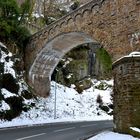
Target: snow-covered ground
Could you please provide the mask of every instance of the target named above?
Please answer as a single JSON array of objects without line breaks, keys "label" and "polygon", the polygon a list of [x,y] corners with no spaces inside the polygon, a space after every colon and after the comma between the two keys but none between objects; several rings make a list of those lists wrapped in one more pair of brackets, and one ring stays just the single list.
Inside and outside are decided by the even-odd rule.
[{"label": "snow-covered ground", "polygon": [[[22,104],[23,104],[24,108],[25,106],[28,107],[32,102],[33,101],[29,99],[25,99],[22,95],[25,91],[28,91],[28,86],[25,81],[23,77],[23,72],[22,72],[19,74],[18,75],[14,68],[15,67],[15,63],[19,61],[19,58],[13,57],[13,54],[10,52],[8,50],[6,46],[0,42],[0,111],[1,119],[3,115],[3,119],[4,118],[4,114],[6,114],[6,112],[10,111],[12,107],[11,108],[12,104],[11,103],[6,101],[6,100],[17,97],[16,99],[18,99],[22,98],[23,100]],[[27,104],[25,103],[28,102]],[[2,85],[1,83],[2,81]]]},{"label": "snow-covered ground", "polygon": [[[76,90],[74,89],[74,85],[70,88],[64,86],[56,83],[52,81],[51,84],[51,93],[49,97],[47,98],[42,98],[32,99],[28,100],[23,97],[23,103],[27,106],[32,104],[36,104],[35,105],[30,111],[26,112],[22,111],[22,112],[19,117],[16,118],[10,121],[0,120],[0,127],[8,127],[13,126],[28,125],[44,123],[56,122],[65,121],[75,121],[86,120],[84,121],[93,120],[101,120],[112,119],[112,116],[108,115],[107,112],[109,113],[112,111],[108,106],[108,105],[112,104],[111,97],[110,95],[112,91],[112,87],[111,86],[107,86],[107,88],[105,83],[107,83],[107,85],[112,85],[113,81],[112,80],[108,81],[98,81],[94,79],[93,82],[93,86],[89,89],[85,90],[82,94],[78,94]],[[13,68],[14,66],[14,62],[12,58],[11,59],[12,55],[2,43],[0,43],[0,63],[4,65],[4,69],[1,73],[1,74],[5,74],[7,73],[12,75],[15,79],[19,79],[19,78],[16,72]],[[22,78],[18,80],[19,88],[18,94],[11,92],[4,87],[0,89],[0,93],[1,93],[4,99],[0,101],[0,111],[6,112],[6,111],[11,109],[9,105],[5,101],[7,98],[21,96],[22,90],[28,90],[28,87]],[[97,104],[97,98],[99,95],[102,100],[102,105],[107,106],[108,111],[106,112],[100,109],[99,104],[98,102]],[[96,88],[101,84],[101,82],[105,84],[104,86],[105,90],[100,90]],[[54,114],[55,106],[54,108],[55,102],[56,104],[56,117]],[[55,101],[55,96],[56,97],[56,103]]]},{"label": "snow-covered ground", "polygon": [[[76,121],[103,120],[109,120],[113,118],[104,111],[99,108],[99,105],[96,100],[97,100],[97,96],[100,95],[103,101],[104,105],[111,104],[111,98],[110,94],[113,90],[110,88],[105,89],[107,90],[101,90],[94,88],[102,82],[100,82],[96,80],[93,81],[94,85],[94,86],[89,89],[84,91],[82,94],[78,94],[75,89],[66,87],[62,85],[52,82],[51,89],[51,93],[49,97],[47,98],[39,98],[36,100],[34,100],[36,106],[33,108],[28,112],[22,112],[22,114],[18,117],[9,122],[10,121],[0,121],[0,127],[8,127],[13,126],[28,125],[44,123],[58,122],[69,121]],[[56,118],[54,118],[55,98],[55,91],[56,93]],[[109,81],[105,81],[109,84],[112,84],[113,80]]]},{"label": "snow-covered ground", "polygon": [[140,140],[139,138],[134,138],[133,136],[121,134],[116,133],[112,132],[104,132],[102,133],[97,135],[87,140]]},{"label": "snow-covered ground", "polygon": [[[64,86],[56,83],[54,82],[51,83],[51,93],[49,97],[47,98],[38,98],[37,100],[33,99],[29,100],[24,99],[25,104],[28,104],[35,103],[35,107],[33,107],[30,111],[26,112],[23,111],[21,115],[11,121],[0,120],[0,128],[7,127],[16,126],[29,125],[45,123],[60,122],[77,121],[104,120],[108,120],[112,119],[112,116],[108,115],[105,111],[101,110],[97,101],[99,94],[102,100],[102,105],[107,106],[112,103],[111,97],[110,95],[112,92],[112,88],[111,86],[107,87],[105,85],[104,90],[99,90],[97,87],[102,83],[107,83],[107,85],[113,85],[113,81],[112,80],[108,81],[98,81],[94,79],[93,81],[93,85],[90,89],[84,90],[82,94],[78,94],[74,88],[74,85],[70,88]],[[129,135],[123,135],[111,132],[104,132],[88,140],[140,140]],[[1,63],[4,63],[4,73],[11,73],[16,78],[16,74],[13,68],[12,69],[13,64],[12,60],[6,61],[7,56],[12,56],[12,54],[11,53],[5,54],[5,53],[1,51],[1,55],[0,60]],[[14,95],[14,93],[11,93],[4,88],[0,90],[5,99]],[[10,106],[3,101],[1,101],[0,111],[2,111],[10,109]],[[27,89],[26,85],[22,79],[19,83],[20,87],[19,94],[20,97],[21,89]],[[55,96],[56,98],[56,116],[54,115],[55,101]],[[140,130],[137,128],[130,128],[139,132]],[[108,113],[112,111],[113,110],[109,109]],[[1,47],[2,46],[4,45],[0,43]]]}]

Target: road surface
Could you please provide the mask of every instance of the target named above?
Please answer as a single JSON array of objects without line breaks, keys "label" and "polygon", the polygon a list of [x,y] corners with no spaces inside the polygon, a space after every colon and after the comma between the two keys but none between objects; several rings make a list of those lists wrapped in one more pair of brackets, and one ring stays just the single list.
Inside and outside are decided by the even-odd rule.
[{"label": "road surface", "polygon": [[36,126],[20,128],[2,129],[0,131],[0,140],[82,140],[87,137],[98,133],[99,132],[110,129],[112,129],[113,125],[112,121],[92,121],[88,122],[80,122],[64,123],[46,124],[40,126]]}]

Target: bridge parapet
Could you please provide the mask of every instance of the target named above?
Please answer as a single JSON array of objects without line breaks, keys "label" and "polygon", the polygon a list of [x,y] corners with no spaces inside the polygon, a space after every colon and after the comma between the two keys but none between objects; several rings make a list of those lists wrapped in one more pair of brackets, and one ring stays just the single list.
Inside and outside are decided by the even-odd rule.
[{"label": "bridge parapet", "polygon": [[29,67],[33,62],[38,53],[40,52],[43,47],[45,47],[45,44],[55,37],[63,33],[63,34],[69,32],[81,31],[81,29],[77,27],[76,22],[78,22],[78,16],[80,16],[81,20],[88,11],[88,17],[91,12],[92,14],[92,9],[96,6],[97,6],[101,5],[104,0],[93,0],[75,10],[65,16],[61,18],[55,22],[54,22],[48,26],[42,29],[38,32],[31,36],[29,43],[26,50],[26,54],[30,60],[30,62],[26,62],[27,64],[26,69],[29,70]]},{"label": "bridge parapet", "polygon": [[[82,18],[85,12],[86,11],[87,11],[91,12],[93,7],[97,5],[101,5],[104,0],[93,0],[91,1],[75,10],[69,13],[58,20],[47,26],[38,32],[36,33],[31,37],[31,41],[35,41],[35,40],[40,38],[44,35],[47,35],[48,33],[48,37],[50,32],[50,31],[58,27],[58,28],[62,28],[63,24],[64,26],[68,24],[69,20],[73,19],[71,20],[75,21],[76,20],[76,16],[80,15]],[[50,39],[49,37],[48,40]]]},{"label": "bridge parapet", "polygon": [[[58,35],[64,33],[68,32],[83,31],[83,32],[90,29],[92,31],[88,31],[88,34],[93,34],[94,38],[96,35],[94,34],[97,34],[96,40],[99,38],[100,43],[107,46],[108,45],[113,46],[119,46],[117,43],[120,42],[120,47],[125,45],[121,43],[127,40],[128,46],[130,46],[131,35],[134,34],[140,30],[138,26],[139,26],[140,20],[139,21],[140,15],[139,13],[140,7],[138,3],[138,0],[129,0],[129,2],[125,0],[118,2],[120,1],[102,0],[93,0],[75,10],[44,28],[32,36],[31,35],[30,41],[28,47],[28,51],[32,52],[32,49],[36,56],[37,54],[45,45],[45,43],[49,41]],[[89,23],[85,23],[88,19]],[[118,39],[119,35],[124,37],[121,37]],[[105,40],[108,43],[104,44]],[[125,50],[128,51],[127,48]],[[84,28],[89,28],[87,29]]]}]

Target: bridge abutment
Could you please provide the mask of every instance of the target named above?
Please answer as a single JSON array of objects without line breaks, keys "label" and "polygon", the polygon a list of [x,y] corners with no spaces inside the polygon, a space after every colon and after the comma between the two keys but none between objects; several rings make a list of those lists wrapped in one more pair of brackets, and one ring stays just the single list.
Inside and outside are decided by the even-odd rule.
[{"label": "bridge abutment", "polygon": [[[115,126],[114,127],[115,131],[119,132],[124,133],[134,134],[131,129],[131,127],[135,127],[140,128],[140,56],[128,56],[120,59],[113,64],[114,82],[114,124]],[[134,136],[139,136],[140,138],[140,135],[136,135]]]},{"label": "bridge abutment", "polygon": [[34,87],[34,91],[38,96],[45,97],[49,96],[50,92],[50,82],[51,82],[49,77],[45,77],[44,75],[35,75],[32,80],[33,81],[29,81],[29,84]]}]

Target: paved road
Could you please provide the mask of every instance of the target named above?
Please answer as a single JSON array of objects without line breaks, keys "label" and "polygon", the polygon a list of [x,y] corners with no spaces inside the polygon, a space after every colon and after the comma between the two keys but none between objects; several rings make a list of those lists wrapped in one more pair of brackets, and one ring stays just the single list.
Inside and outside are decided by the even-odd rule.
[{"label": "paved road", "polygon": [[90,122],[83,122],[65,123],[47,124],[46,124],[42,126],[35,126],[24,128],[17,128],[5,130],[0,130],[0,140],[83,140],[83,138],[91,135],[96,134],[101,131],[105,130],[112,129],[113,125],[112,121],[92,121]]}]

